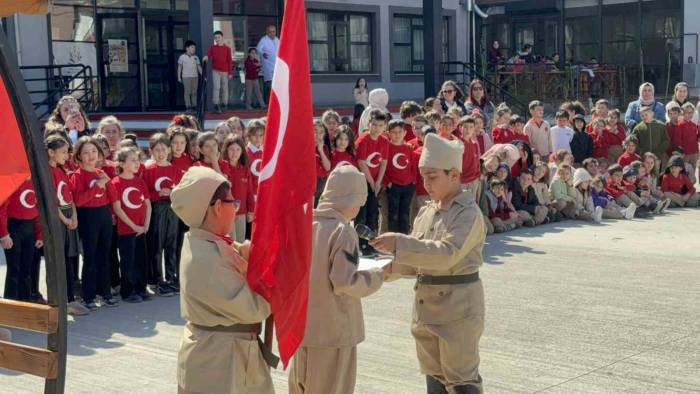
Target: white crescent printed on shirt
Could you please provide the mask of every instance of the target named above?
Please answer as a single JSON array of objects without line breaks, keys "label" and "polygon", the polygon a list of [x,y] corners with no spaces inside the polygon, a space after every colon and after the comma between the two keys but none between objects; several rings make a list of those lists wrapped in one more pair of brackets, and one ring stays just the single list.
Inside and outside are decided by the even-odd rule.
[{"label": "white crescent printed on shirt", "polygon": [[369,155],[368,156],[366,160],[367,166],[371,168],[375,168],[379,166],[380,163],[373,163],[374,158],[380,156],[380,153],[378,152],[374,152]]},{"label": "white crescent printed on shirt", "polygon": [[162,176],[157,179],[154,185],[157,192],[160,192],[162,189],[162,185],[161,187],[162,182],[167,181],[165,180],[172,182],[172,181],[169,177],[165,176]]},{"label": "white crescent printed on shirt", "polygon": [[56,191],[58,201],[60,206],[64,206],[68,205],[68,204],[63,197],[62,190],[66,185],[67,184],[63,181],[59,181]]},{"label": "white crescent printed on shirt", "polygon": [[[394,167],[401,170],[406,169],[406,168],[408,164],[408,160],[405,154],[402,153],[398,153],[393,156],[392,163]],[[399,162],[399,158],[402,157],[406,158],[405,164],[400,166]]]},{"label": "white crescent printed on shirt", "polygon": [[255,177],[260,177],[261,173],[260,164],[261,166],[262,159],[255,159],[251,164],[251,168],[250,166],[251,172]]},{"label": "white crescent printed on shirt", "polygon": [[[95,187],[98,180],[94,179],[90,182],[89,187],[91,188]],[[95,195],[95,198],[100,198],[104,196],[104,192],[101,191]]]},{"label": "white crescent printed on shirt", "polygon": [[36,203],[32,204],[28,203],[27,198],[30,194],[34,194],[34,190],[27,189],[21,193],[19,198],[20,202],[21,205],[27,209],[31,209],[35,207]]},{"label": "white crescent printed on shirt", "polygon": [[136,204],[132,203],[129,198],[129,194],[133,191],[139,192],[138,188],[132,187],[128,187],[124,189],[122,196],[122,203],[127,207],[131,209],[139,209],[143,204],[144,199],[143,195],[140,195],[140,198],[138,203]]}]

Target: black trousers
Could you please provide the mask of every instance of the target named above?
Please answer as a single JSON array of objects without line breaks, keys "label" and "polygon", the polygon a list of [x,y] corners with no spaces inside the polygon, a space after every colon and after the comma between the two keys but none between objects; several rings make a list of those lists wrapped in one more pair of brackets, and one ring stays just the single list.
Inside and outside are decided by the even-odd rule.
[{"label": "black trousers", "polygon": [[30,298],[33,300],[38,300],[41,296],[39,289],[39,284],[41,265],[41,260],[43,256],[43,246],[42,248],[36,249],[34,255],[30,275],[31,279]]},{"label": "black trousers", "polygon": [[112,219],[109,207],[105,206],[89,208],[85,207],[77,208],[79,234],[83,247],[82,290],[82,297],[85,303],[93,302],[97,294],[106,299],[111,299],[109,263],[110,264],[109,256],[112,238]]},{"label": "black trousers", "polygon": [[264,81],[263,84],[263,91],[264,99],[266,104],[269,104],[269,102],[272,86],[272,81]]},{"label": "black trousers", "polygon": [[[179,219],[172,210],[168,201],[157,201],[153,205],[149,231],[147,235],[148,249],[148,273],[147,280],[148,284],[155,285],[165,280],[169,282],[178,282],[178,273],[176,268],[177,252],[177,239]],[[163,274],[162,264],[164,259],[165,261],[165,277]]]},{"label": "black trousers", "polygon": [[317,177],[316,190],[314,197],[314,208],[316,208],[319,202],[321,194],[322,194],[325,187],[327,181],[327,177]]},{"label": "black trousers", "polygon": [[[367,182],[367,189],[368,193],[366,202],[361,208],[355,221],[358,224],[363,224],[367,226],[371,229],[376,232],[378,229],[379,202],[377,196],[372,191],[371,186]],[[368,246],[367,240],[360,239],[360,246],[364,251]]]},{"label": "black trousers", "polygon": [[5,250],[5,254],[7,266],[4,291],[4,298],[25,301],[31,301],[32,277],[32,273],[36,250],[35,221],[18,219],[8,218],[8,232],[13,242],[12,248]]},{"label": "black trousers", "polygon": [[[68,227],[62,224],[64,239],[64,258],[66,273],[66,284],[67,302],[69,303],[75,301],[75,293],[74,284],[76,279],[77,279],[75,274],[77,270],[74,266],[72,259],[70,256],[70,243]],[[66,218],[70,219],[72,216],[72,208],[68,209],[61,208],[61,211]]]},{"label": "black trousers", "polygon": [[402,185],[394,185],[387,189],[389,221],[388,226],[389,231],[408,234],[410,226],[410,215],[411,203],[415,189],[415,184]]},{"label": "black trousers", "polygon": [[118,247],[120,260],[121,276],[121,287],[120,291],[122,298],[129,297],[132,293],[139,294],[146,292],[147,261],[146,254],[146,235],[127,234],[129,235],[118,235]]},{"label": "black trousers", "polygon": [[114,288],[121,284],[120,271],[120,263],[118,253],[118,235],[117,226],[113,224],[112,231],[112,236],[111,245],[109,253],[109,270],[110,286]]}]

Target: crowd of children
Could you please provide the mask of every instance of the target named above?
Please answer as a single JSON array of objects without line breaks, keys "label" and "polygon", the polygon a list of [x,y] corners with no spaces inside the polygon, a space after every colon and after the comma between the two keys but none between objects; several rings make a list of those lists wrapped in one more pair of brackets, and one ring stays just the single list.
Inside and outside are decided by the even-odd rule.
[{"label": "crowd of children", "polygon": [[[423,106],[414,101],[402,102],[396,120],[383,108],[355,109],[367,122],[343,118],[333,110],[326,111],[313,125],[316,144],[317,203],[330,173],[337,166],[352,165],[362,173],[367,184],[368,196],[355,220],[378,232],[409,232],[413,218],[429,198],[417,166],[425,135],[432,133],[446,139],[460,141],[464,147],[461,180],[463,189],[473,196],[482,211],[489,234],[569,219],[598,222],[604,219],[629,219],[663,213],[668,207],[698,207],[700,198],[694,186],[698,148],[698,125],[692,120],[696,112],[692,103],[668,103],[666,125],[656,119],[651,107],[640,107],[640,121],[629,131],[606,100],[598,100],[589,114],[579,102],[562,104],[551,127],[544,119],[544,104],[536,99],[529,104],[528,121],[501,103],[492,114],[481,113],[477,107],[469,114],[461,102],[428,98]],[[138,148],[136,135],[127,133],[114,115],[103,118],[91,134],[87,116],[73,97],[62,97],[45,126],[45,142],[55,189],[60,221],[64,226],[69,313],[83,316],[101,306],[117,306],[120,300],[133,303],[149,300],[153,294],[169,297],[179,292],[178,271],[183,238],[188,229],[170,208],[170,192],[190,166],[207,166],[225,176],[232,185],[236,215],[230,236],[239,242],[249,237],[254,216],[257,182],[261,169],[265,119],[254,119],[245,124],[237,116],[220,123],[213,131],[203,131],[195,118],[186,114],[175,116],[165,132],[150,136],[148,155]],[[42,301],[38,288],[42,241],[32,181],[27,180],[0,209],[0,241],[5,251],[8,268],[3,297],[21,300]],[[362,254],[376,253],[366,241],[361,240]],[[459,90],[456,83],[445,83],[442,89]]]}]

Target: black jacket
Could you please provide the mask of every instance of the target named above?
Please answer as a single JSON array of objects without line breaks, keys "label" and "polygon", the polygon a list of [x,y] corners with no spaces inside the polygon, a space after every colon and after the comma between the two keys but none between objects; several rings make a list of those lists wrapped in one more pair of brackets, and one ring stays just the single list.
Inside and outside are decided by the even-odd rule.
[{"label": "black jacket", "polygon": [[536,195],[534,188],[531,186],[528,187],[526,196],[520,184],[519,180],[515,179],[511,184],[512,198],[512,203],[516,210],[521,211],[519,210],[525,211],[533,215],[535,214],[535,208],[539,205],[539,201]]},{"label": "black jacket", "polygon": [[571,142],[570,143],[571,150],[574,157],[574,162],[580,164],[586,159],[592,157],[593,153],[593,139],[584,131],[575,131]]}]

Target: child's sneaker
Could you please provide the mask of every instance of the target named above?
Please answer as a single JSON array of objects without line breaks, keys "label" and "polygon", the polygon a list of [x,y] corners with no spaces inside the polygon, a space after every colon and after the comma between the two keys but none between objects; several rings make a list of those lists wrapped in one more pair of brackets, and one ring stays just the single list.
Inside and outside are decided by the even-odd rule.
[{"label": "child's sneaker", "polygon": [[671,202],[672,202],[670,198],[667,198],[661,202],[662,207],[660,212],[663,213],[666,211],[671,204]]},{"label": "child's sneaker", "polygon": [[517,227],[518,226],[514,223],[510,223],[512,224],[506,224],[505,227],[505,231],[511,231],[516,229]]},{"label": "child's sneaker", "polygon": [[138,295],[134,293],[123,299],[124,302],[131,303],[138,303],[142,302],[142,298]]},{"label": "child's sneaker", "polygon": [[138,295],[142,300],[143,301],[149,301],[152,299],[151,296],[148,291],[145,291],[141,293],[138,293]]},{"label": "child's sneaker", "polygon": [[653,203],[649,206],[652,210],[653,208],[653,214],[660,214],[663,208],[663,203],[661,202],[655,202],[657,203]]},{"label": "child's sneaker", "polygon": [[90,311],[96,311],[98,308],[98,306],[96,302],[95,301],[92,301],[88,302],[83,302],[83,306],[89,310]]},{"label": "child's sneaker", "polygon": [[171,288],[164,283],[157,285],[156,292],[158,296],[166,297],[170,297],[174,295],[174,294]]},{"label": "child's sneaker", "polygon": [[119,301],[115,298],[108,298],[110,299],[106,299],[101,303],[104,305],[108,307],[115,307],[119,305]]},{"label": "child's sneaker", "polygon": [[534,220],[533,219],[529,219],[523,222],[523,224],[524,227],[530,227],[530,228],[535,226],[536,224]]},{"label": "child's sneaker", "polygon": [[67,313],[73,316],[82,316],[87,315],[90,313],[90,309],[80,303],[76,301],[74,301],[67,304]]},{"label": "child's sneaker", "polygon": [[599,223],[602,221],[603,213],[603,208],[601,207],[597,207],[595,208],[594,217],[594,222]]}]

